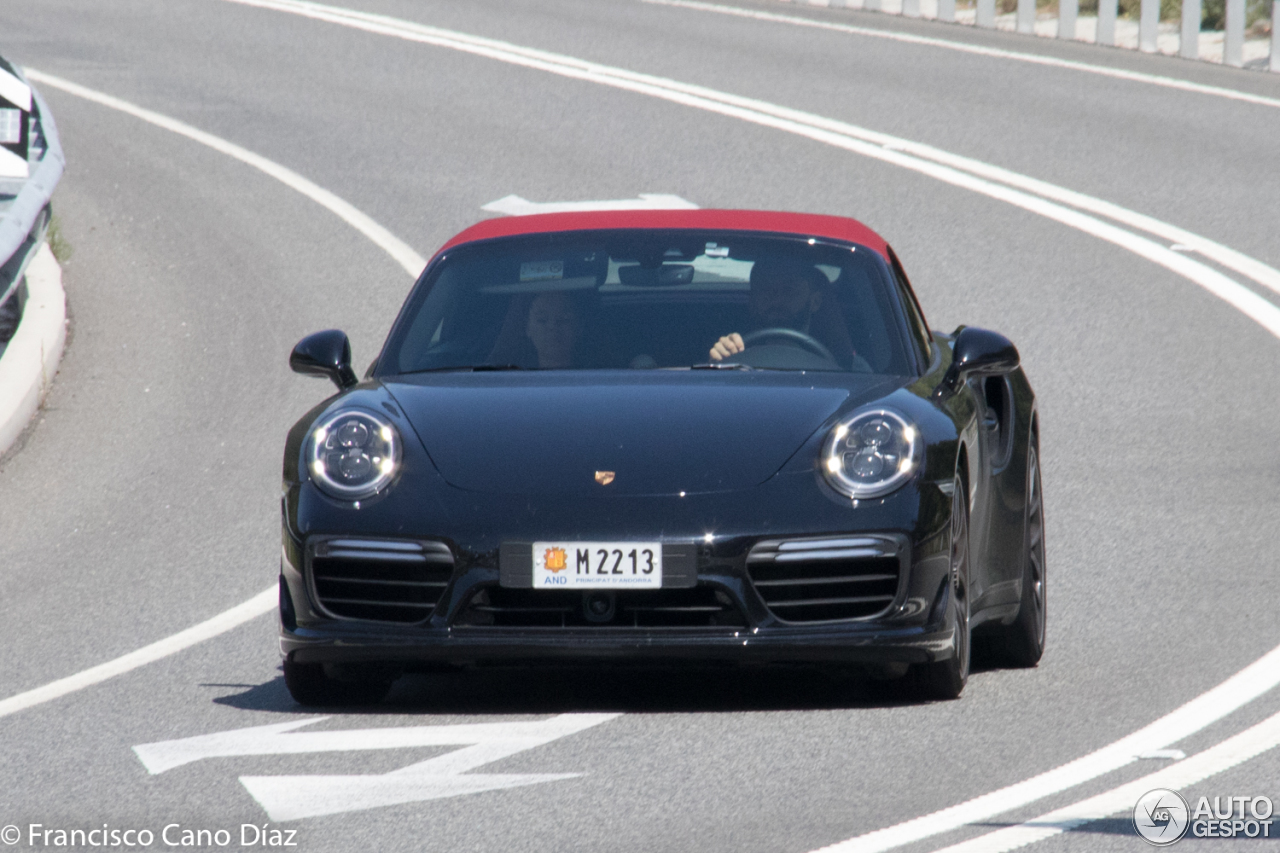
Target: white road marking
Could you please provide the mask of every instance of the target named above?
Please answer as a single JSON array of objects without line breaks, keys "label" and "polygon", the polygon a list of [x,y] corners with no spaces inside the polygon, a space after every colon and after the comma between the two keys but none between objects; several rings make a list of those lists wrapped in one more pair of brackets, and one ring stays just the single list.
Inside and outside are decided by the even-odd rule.
[{"label": "white road marking", "polygon": [[0,701],[0,718],[61,697],[107,680],[181,651],[203,641],[220,635],[272,610],[277,604],[278,584],[273,585],[247,601],[192,627],[110,661],[31,690]]},{"label": "white road marking", "polygon": [[379,246],[411,275],[416,277],[426,265],[426,259],[370,217],[344,200],[284,166],[226,140],[169,117],[106,94],[31,68],[25,68],[25,74],[30,80],[122,112],[195,141],[257,169],[274,178],[324,207]]},{"label": "white road marking", "polygon": [[1219,254],[1219,261],[1270,287],[1280,288],[1280,271],[1195,234],[1116,205],[984,163],[913,142],[824,117],[710,89],[487,38],[468,35],[400,19],[300,0],[223,0],[230,3],[284,12],[377,34],[450,49],[571,78],[646,95],[794,134],[933,177],[937,180],[1000,200],[1115,244],[1187,278],[1242,312],[1280,338],[1280,308],[1211,268],[1159,244],[1055,202],[1063,201],[1166,234],[1177,234],[1182,243],[1194,242],[1203,254]]},{"label": "white road marking", "polygon": [[940,850],[935,853],[1003,853],[1049,838],[1087,823],[1122,813],[1130,813],[1141,796],[1155,788],[1180,789],[1225,771],[1280,745],[1280,713],[1202,752],[1158,771],[1100,794],[1017,825],[1001,829]]},{"label": "white road marking", "polygon": [[386,774],[351,776],[245,776],[239,780],[273,820],[285,821],[576,778],[580,773],[536,774],[468,774],[470,770],[615,719],[620,713],[566,714],[539,721],[405,727],[290,733],[328,718],[320,717],[136,746],[134,750],[150,773],[157,774],[194,761],[217,757],[395,749],[430,746],[469,745],[464,748]]},{"label": "white road marking", "polygon": [[1165,749],[1219,720],[1280,684],[1280,646],[1217,686],[1143,728],[1098,750],[1036,776],[945,809],[825,847],[814,853],[879,853],[984,820],[1068,789],[1133,763],[1140,755]]},{"label": "white road marking", "polygon": [[[1280,337],[1280,309],[1228,277],[1164,246],[1031,192],[1039,191],[1140,227],[1159,229],[1160,234],[1178,233],[1179,242],[1213,250],[1213,242],[1118,206],[1004,170],[837,121],[759,101],[504,42],[467,35],[402,20],[298,0],[226,0],[246,5],[281,11],[375,33],[456,50],[554,74],[623,89],[785,131],[912,170],[1020,207],[1125,248],[1195,282]],[[1209,725],[1280,682],[1280,646],[1229,680],[1134,734],[1057,769],[949,809],[835,845],[837,850],[886,850],[998,814],[1074,786],[1132,762],[1138,754],[1163,747]],[[1247,257],[1256,279],[1266,284],[1278,272]],[[963,164],[984,174],[959,168]]]},{"label": "white road marking", "polygon": [[[783,113],[818,120],[825,124],[837,124],[821,118],[750,100],[650,77],[542,52],[525,49],[499,42],[451,33],[446,37],[434,35],[447,32],[379,16],[350,13],[352,20],[343,20],[332,7],[322,7],[317,4],[254,2],[247,0],[226,0],[266,8],[273,8],[371,31],[438,45],[579,79],[588,80],[653,96],[791,132],[930,175],[951,184],[971,189],[1048,217],[1129,249],[1189,278],[1232,304],[1280,337],[1280,312],[1273,306],[1224,276],[1193,262],[1178,264],[1172,260],[1183,260],[1169,250],[1099,221],[1005,187],[1001,187],[945,167],[902,156],[901,150],[875,149],[858,139],[847,137],[782,117]],[[1003,793],[1001,801],[987,806],[996,810],[985,813],[984,817],[1000,813],[1019,804],[1009,801],[1007,792],[1023,786],[1044,791],[1021,802],[1026,803],[1079,783],[1061,784],[1089,769],[1085,765],[1097,762],[1096,757],[1109,751],[1118,744],[1127,744],[1128,758],[1115,766],[1127,764],[1146,741],[1141,736],[1151,739],[1152,731],[1164,726],[1166,733],[1183,731],[1178,738],[1163,737],[1164,743],[1184,737],[1200,729],[1275,686],[1280,677],[1275,672],[1280,652],[1278,648],[1215,689],[1191,701],[1178,710],[1134,734],[1077,761],[1022,783],[924,818],[878,832],[885,833],[965,807],[981,801]],[[207,144],[282,180],[322,204],[325,197],[347,204],[297,175],[252,153],[176,121],[76,85],[37,72],[30,77],[36,80],[124,111],[166,128]],[[262,604],[261,600],[265,595],[269,597],[262,613],[274,606],[274,586],[258,597],[201,625],[112,662],[0,703],[0,716],[67,693],[118,674],[112,667],[136,657],[141,661],[125,667],[125,671],[171,653],[157,648],[194,632],[240,609]],[[421,794],[433,794],[432,779],[409,776],[416,780],[402,785],[369,780],[384,780],[397,774],[387,774],[381,777],[327,777],[352,787],[343,792],[342,810],[348,810],[348,804],[372,800],[382,805],[384,795],[403,796],[412,789],[412,799],[421,799]],[[280,802],[280,814],[286,814],[295,806],[304,809],[316,804],[289,802],[290,783],[286,783],[283,790],[271,783],[260,788],[268,800],[280,793],[285,799]],[[864,836],[843,843],[835,848],[842,850],[884,850],[899,844],[876,846],[850,846],[870,836]],[[52,690],[67,683],[72,683],[60,692],[6,709],[10,704],[42,692]],[[252,792],[259,779],[287,780],[306,779],[314,777],[245,777],[242,781]],[[422,265],[420,256],[411,264],[393,253],[405,268],[415,275]],[[1248,673],[1248,679],[1256,679],[1259,675],[1254,669],[1270,669],[1269,674],[1246,686],[1237,682]],[[375,238],[367,228],[356,224],[357,220],[342,217],[390,252],[386,244]],[[387,21],[429,32],[407,33],[385,25]],[[946,828],[915,835],[910,841],[935,835]],[[348,205],[346,206],[376,229],[382,228]],[[1057,774],[1060,787],[1045,784],[1046,778]],[[178,650],[206,638],[200,636],[172,650]],[[396,773],[404,773],[431,763],[424,762]],[[754,111],[751,104],[769,107],[769,111]],[[967,817],[949,828],[980,818]],[[303,184],[297,185],[284,178],[285,173]],[[74,683],[83,677],[90,677],[84,685]],[[889,140],[896,147],[904,143],[900,140]],[[1082,777],[1081,781],[1096,777],[1097,773]],[[299,186],[313,187],[315,193],[304,190]],[[1168,722],[1177,717],[1177,726]],[[1160,253],[1174,255],[1173,259],[1165,257]],[[257,616],[257,611],[241,621]],[[1024,796],[1034,791],[1023,789]],[[387,233],[392,241],[400,242]]]},{"label": "white road marking", "polygon": [[1139,759],[1168,760],[1181,760],[1186,758],[1186,753],[1178,749],[1160,749],[1143,753],[1136,756]]},{"label": "white road marking", "polygon": [[1136,82],[1235,100],[1270,107],[1280,107],[1280,100],[1231,89],[1194,83],[1188,80],[1144,73],[1023,52],[1005,50],[938,38],[913,35],[875,28],[861,27],[801,17],[688,0],[639,0],[648,4],[683,8],[745,18],[883,39],[950,50],[984,56],[1072,70]]},{"label": "white road marking", "polygon": [[[24,73],[31,80],[125,113],[198,142],[251,166],[278,180],[329,210],[384,250],[411,275],[416,277],[425,266],[426,260],[410,247],[368,216],[344,200],[285,167],[242,147],[179,121],[106,94],[31,68],[25,68]],[[132,670],[230,630],[276,607],[277,585],[273,585],[249,600],[204,622],[138,650],[76,674],[0,701],[0,717],[44,703]]]},{"label": "white road marking", "polygon": [[[410,727],[312,731],[297,733],[297,729],[324,721],[330,717],[312,717],[304,719],[134,746],[134,751],[152,776],[197,761],[221,757],[392,749],[427,746],[475,744],[488,741],[539,736],[547,729],[545,721],[489,723]],[[598,714],[594,715],[561,715],[587,725],[595,725],[615,718],[620,714]]]},{"label": "white road marking", "polygon": [[482,206],[482,210],[516,216],[546,213],[600,211],[647,210],[688,210],[699,209],[697,205],[676,195],[656,194],[641,194],[635,199],[538,203],[530,201],[516,195],[510,195]]},{"label": "white road marking", "polygon": [[[1280,271],[1242,253],[1202,236],[1154,218],[1103,200],[989,164],[929,146],[904,140],[894,139],[885,146],[898,151],[950,166],[980,177],[1000,182],[1036,195],[1105,217],[1166,240],[1177,241],[1168,248],[1176,252],[1194,251],[1280,294]],[[868,135],[868,141],[876,141]]]}]

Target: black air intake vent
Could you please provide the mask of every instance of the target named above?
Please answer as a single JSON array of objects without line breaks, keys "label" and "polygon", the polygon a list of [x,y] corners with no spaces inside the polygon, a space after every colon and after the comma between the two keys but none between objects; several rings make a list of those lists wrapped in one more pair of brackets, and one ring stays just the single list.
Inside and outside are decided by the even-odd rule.
[{"label": "black air intake vent", "polygon": [[896,597],[901,569],[900,544],[889,536],[847,536],[804,539],[763,541],[756,544],[748,556],[747,567],[755,588],[776,617],[786,622],[810,622],[867,618],[877,615],[890,606]]},{"label": "black air intake vent", "polygon": [[584,610],[583,592],[497,587],[485,587],[477,592],[455,620],[457,626],[580,628],[671,628],[746,627],[745,620],[729,594],[707,585],[690,588],[618,591],[613,597],[613,609],[603,621],[587,620]]},{"label": "black air intake vent", "polygon": [[316,595],[320,604],[333,616],[374,621],[406,623],[422,621],[430,615],[452,575],[454,561],[450,549],[444,543],[361,539],[331,539],[315,545],[310,562]]}]

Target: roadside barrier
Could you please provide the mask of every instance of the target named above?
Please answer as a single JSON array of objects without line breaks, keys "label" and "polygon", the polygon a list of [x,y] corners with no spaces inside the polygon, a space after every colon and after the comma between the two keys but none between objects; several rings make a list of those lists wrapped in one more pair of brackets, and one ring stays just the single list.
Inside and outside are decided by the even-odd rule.
[{"label": "roadside barrier", "polygon": [[[948,0],[778,0],[793,4],[860,9],[1024,33],[1173,55],[1231,66],[1280,72],[1280,0],[1182,0],[1180,17],[1160,21],[1161,0],[1096,0],[1096,16],[1081,16],[1081,0],[1057,0],[1058,14],[1038,13],[1036,0],[998,0]],[[1137,20],[1120,17],[1122,8],[1131,14],[1137,4]],[[1085,0],[1088,11],[1094,12],[1095,0]]]},{"label": "roadside barrier", "polygon": [[50,198],[63,172],[65,161],[51,113],[40,96],[16,68],[0,57],[0,305],[9,301],[20,288],[26,268],[44,237],[50,217]]},{"label": "roadside barrier", "polygon": [[50,198],[64,170],[65,160],[51,112],[46,103],[18,69],[0,57],[0,454],[9,448],[34,413],[58,365],[65,339],[65,306],[57,264],[47,248],[42,249],[51,218]]}]

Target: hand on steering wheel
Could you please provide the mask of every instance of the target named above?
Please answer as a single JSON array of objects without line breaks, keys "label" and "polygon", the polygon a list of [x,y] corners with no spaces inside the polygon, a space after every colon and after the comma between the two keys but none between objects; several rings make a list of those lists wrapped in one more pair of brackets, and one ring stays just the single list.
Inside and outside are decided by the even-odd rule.
[{"label": "hand on steering wheel", "polygon": [[774,327],[757,330],[749,333],[741,338],[744,347],[749,347],[771,338],[783,339],[796,344],[826,359],[835,362],[834,357],[828,348],[809,334],[794,329],[783,327]]}]

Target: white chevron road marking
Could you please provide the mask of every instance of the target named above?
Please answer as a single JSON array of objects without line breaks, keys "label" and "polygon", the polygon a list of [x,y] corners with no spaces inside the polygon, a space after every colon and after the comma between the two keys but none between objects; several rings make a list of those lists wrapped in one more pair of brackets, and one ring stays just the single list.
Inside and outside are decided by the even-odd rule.
[{"label": "white chevron road marking", "polygon": [[297,732],[301,728],[329,718],[319,717],[134,746],[134,751],[151,774],[158,774],[196,761],[226,757],[399,749],[452,745],[465,747],[382,775],[340,775],[244,776],[239,780],[273,820],[286,821],[577,778],[581,773],[525,774],[472,774],[467,771],[618,718],[620,713],[566,714],[538,721]]},{"label": "white chevron road marking", "polygon": [[517,195],[510,195],[482,206],[482,210],[514,216],[520,216],[545,213],[601,211],[656,210],[697,210],[699,206],[676,195],[658,194],[641,194],[635,199],[626,199],[593,201],[531,202]]}]

